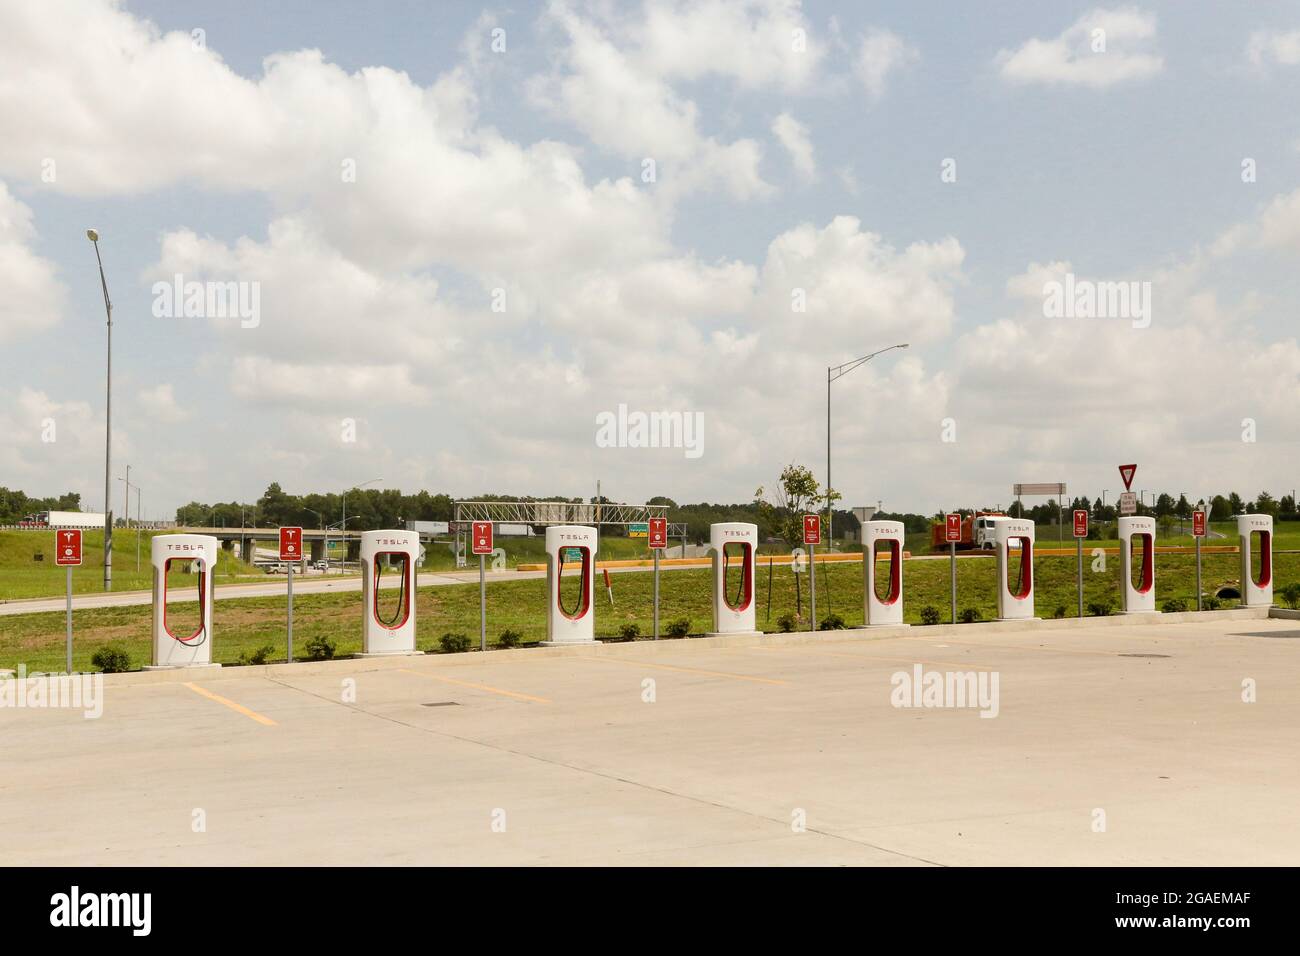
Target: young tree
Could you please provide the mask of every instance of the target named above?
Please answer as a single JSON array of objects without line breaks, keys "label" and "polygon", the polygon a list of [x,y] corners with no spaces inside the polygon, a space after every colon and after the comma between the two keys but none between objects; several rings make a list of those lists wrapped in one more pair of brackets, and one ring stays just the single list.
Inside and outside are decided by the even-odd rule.
[{"label": "young tree", "polygon": [[[806,467],[789,464],[782,472],[775,492],[771,501],[766,498],[762,486],[755,491],[755,503],[769,528],[792,548],[801,547],[803,540],[803,515],[817,512],[827,504],[827,497],[822,491],[811,470]],[[838,495],[832,493],[830,497],[833,501]]]}]

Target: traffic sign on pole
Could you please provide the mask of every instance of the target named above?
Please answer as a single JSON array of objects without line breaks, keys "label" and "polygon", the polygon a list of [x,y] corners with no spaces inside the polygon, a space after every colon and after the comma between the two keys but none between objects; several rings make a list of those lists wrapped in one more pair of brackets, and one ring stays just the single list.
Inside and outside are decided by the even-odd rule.
[{"label": "traffic sign on pole", "polygon": [[1076,539],[1076,574],[1078,617],[1083,618],[1083,540],[1088,536],[1088,511],[1084,509],[1074,509],[1073,514],[1073,535]]},{"label": "traffic sign on pole", "polygon": [[293,663],[293,565],[302,559],[302,527],[285,526],[279,528],[279,560],[286,562],[287,598],[287,646],[286,661]]},{"label": "traffic sign on pole", "polygon": [[1126,490],[1131,490],[1131,484],[1135,476],[1137,465],[1134,464],[1119,465],[1119,471]]},{"label": "traffic sign on pole", "polygon": [[961,540],[961,533],[962,519],[960,513],[950,513],[945,515],[945,541],[951,543],[959,543]]},{"label": "traffic sign on pole", "polygon": [[949,544],[950,554],[950,601],[951,621],[954,625],[957,621],[956,611],[957,595],[956,546],[961,540],[962,519],[960,513],[950,513],[945,515],[945,540]]},{"label": "traffic sign on pole", "polygon": [[648,547],[652,550],[653,560],[653,639],[658,641],[659,635],[659,562],[661,550],[666,550],[667,544],[667,518],[650,518],[648,522]]},{"label": "traffic sign on pole", "polygon": [[1119,514],[1127,516],[1136,514],[1138,505],[1136,493],[1126,491],[1119,496]]},{"label": "traffic sign on pole", "polygon": [[1088,535],[1088,522],[1089,514],[1087,510],[1083,509],[1075,509],[1073,512],[1073,536],[1077,538],[1086,538]]},{"label": "traffic sign on pole", "polygon": [[1207,536],[1206,512],[1202,510],[1195,510],[1192,515],[1193,521],[1193,535],[1198,538]]},{"label": "traffic sign on pole", "polygon": [[78,529],[62,529],[56,535],[56,565],[66,567],[66,665],[67,673],[71,674],[72,670],[72,567],[82,565],[82,531]]},{"label": "traffic sign on pole", "polygon": [[485,568],[486,556],[493,552],[493,524],[489,521],[472,521],[471,536],[472,553],[480,557],[480,650],[486,652],[486,601]]},{"label": "traffic sign on pole", "polygon": [[1203,603],[1202,586],[1202,575],[1201,544],[1202,538],[1207,535],[1206,511],[1196,509],[1193,513],[1193,531],[1195,546],[1196,573],[1195,579],[1197,602],[1197,610],[1201,612]]}]

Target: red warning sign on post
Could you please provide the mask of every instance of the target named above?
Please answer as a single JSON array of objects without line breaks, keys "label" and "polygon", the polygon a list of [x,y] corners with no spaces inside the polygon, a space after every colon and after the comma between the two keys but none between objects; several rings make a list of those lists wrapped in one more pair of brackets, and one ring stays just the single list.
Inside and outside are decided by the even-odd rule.
[{"label": "red warning sign on post", "polygon": [[650,518],[648,522],[648,548],[653,549],[667,549],[667,518]]},{"label": "red warning sign on post", "polygon": [[1075,509],[1073,512],[1073,536],[1077,538],[1086,538],[1088,535],[1088,511],[1084,509]]},{"label": "red warning sign on post", "polygon": [[82,531],[78,529],[65,529],[58,532],[56,536],[57,545],[56,552],[56,566],[80,566],[82,562]]},{"label": "red warning sign on post", "polygon": [[1131,484],[1135,476],[1137,465],[1134,464],[1119,465],[1119,471],[1126,490],[1131,490]]},{"label": "red warning sign on post", "polygon": [[956,513],[950,513],[945,515],[945,541],[951,543],[960,543],[962,535],[962,519],[960,514]]},{"label": "red warning sign on post", "polygon": [[1206,512],[1199,510],[1195,510],[1192,515],[1193,521],[1193,535],[1198,538],[1207,536]]},{"label": "red warning sign on post", "polygon": [[491,522],[472,522],[472,553],[476,555],[490,555],[493,550],[493,526]]},{"label": "red warning sign on post", "polygon": [[820,516],[813,514],[803,516],[803,540],[805,545],[817,545],[821,543],[821,535]]},{"label": "red warning sign on post", "polygon": [[302,559],[302,527],[279,527],[279,561],[297,561]]}]

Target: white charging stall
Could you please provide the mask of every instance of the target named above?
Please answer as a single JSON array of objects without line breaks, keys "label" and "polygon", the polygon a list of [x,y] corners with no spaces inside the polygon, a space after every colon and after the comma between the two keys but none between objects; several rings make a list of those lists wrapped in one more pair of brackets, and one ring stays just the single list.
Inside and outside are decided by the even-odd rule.
[{"label": "white charging stall", "polygon": [[[998,620],[1034,619],[1034,597],[1033,552],[1035,529],[1033,520],[1005,517],[990,518],[993,523],[998,582],[997,591]],[[1013,567],[1016,571],[1017,582],[1014,589],[1007,582]]]},{"label": "white charging stall", "polygon": [[[1254,514],[1238,516],[1237,523],[1241,561],[1241,600],[1243,606],[1270,606],[1273,602],[1272,556],[1273,518],[1267,515]],[[1257,579],[1252,564],[1252,535],[1257,532],[1260,536],[1260,559]]]},{"label": "white charging stall", "polygon": [[[1121,609],[1123,613],[1153,613],[1155,609],[1155,559],[1154,544],[1157,524],[1153,517],[1143,516],[1121,516],[1118,520],[1118,533],[1121,564]],[[1141,546],[1141,567],[1137,585],[1133,584],[1133,572],[1135,564],[1134,548]]]},{"label": "white charging stall", "polygon": [[[903,625],[903,550],[905,529],[901,521],[867,521],[862,527],[864,578],[864,620],[867,627]],[[883,576],[877,557],[877,544],[884,544],[885,566]],[[879,594],[879,582],[882,578],[887,584],[885,596]]]},{"label": "white charging stall", "polygon": [[[710,553],[712,564],[712,615],[713,629],[707,636],[758,634],[755,624],[755,568],[758,539],[757,525],[743,522],[714,523],[710,527]],[[734,569],[737,573],[735,586],[728,581],[729,574]]]},{"label": "white charging stall", "polygon": [[[402,530],[363,531],[360,543],[360,560],[362,571],[363,609],[362,656],[417,654],[416,641],[415,575],[420,553],[419,532]],[[381,586],[388,580],[396,581],[395,586],[384,587],[381,595]]]},{"label": "white charging stall", "polygon": [[[197,666],[212,666],[212,630],[214,587],[214,572],[218,558],[218,541],[214,536],[193,534],[156,535],[151,541],[151,558],[153,581],[152,665],[158,668]],[[193,627],[177,624],[175,614],[169,612],[168,598],[188,588],[192,584],[197,586],[197,624]],[[195,616],[184,611],[186,619]],[[189,578],[188,582],[180,581],[182,576]]]},{"label": "white charging stall", "polygon": [[[561,525],[546,527],[545,544],[547,559],[547,639],[543,645],[562,645],[594,643],[594,558],[599,543],[596,528],[587,526]],[[567,607],[561,581],[566,572],[572,577],[579,577],[577,595],[569,599]]]}]

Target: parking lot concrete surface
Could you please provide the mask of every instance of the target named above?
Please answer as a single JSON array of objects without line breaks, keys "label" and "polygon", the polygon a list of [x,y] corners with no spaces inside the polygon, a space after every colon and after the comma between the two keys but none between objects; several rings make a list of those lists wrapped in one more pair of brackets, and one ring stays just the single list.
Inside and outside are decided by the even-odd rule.
[{"label": "parking lot concrete surface", "polygon": [[[1239,612],[1166,621],[1036,622],[669,641],[108,676],[98,720],[72,708],[0,707],[6,771],[0,778],[1,864],[860,865],[1294,865],[1300,862],[1300,694],[1300,623]],[[926,701],[903,690],[919,674],[985,675],[986,706],[895,706]]]}]

